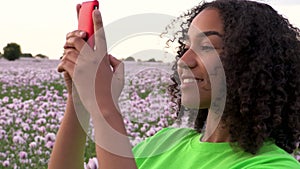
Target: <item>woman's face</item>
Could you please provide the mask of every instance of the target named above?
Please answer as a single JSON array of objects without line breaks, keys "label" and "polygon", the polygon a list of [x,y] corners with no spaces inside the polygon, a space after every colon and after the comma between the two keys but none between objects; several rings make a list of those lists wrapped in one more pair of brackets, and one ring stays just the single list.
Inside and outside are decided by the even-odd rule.
[{"label": "woman's face", "polygon": [[190,108],[198,108],[203,109],[210,108],[212,97],[212,83],[219,83],[217,79],[223,79],[216,77],[218,76],[213,77],[217,72],[218,67],[223,68],[219,59],[219,55],[222,51],[223,45],[222,36],[224,32],[223,29],[223,24],[217,9],[210,8],[204,10],[195,17],[192,22],[188,32],[187,43],[186,41],[187,50],[178,62],[178,72],[180,77],[181,85],[180,87],[181,91],[181,101],[184,106]]}]

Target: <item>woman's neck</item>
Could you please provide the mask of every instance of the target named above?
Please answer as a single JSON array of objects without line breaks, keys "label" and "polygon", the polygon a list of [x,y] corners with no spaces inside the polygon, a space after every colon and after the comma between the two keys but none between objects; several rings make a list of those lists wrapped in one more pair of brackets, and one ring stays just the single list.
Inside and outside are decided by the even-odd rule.
[{"label": "woman's neck", "polygon": [[203,135],[201,139],[202,142],[230,142],[230,136],[228,128],[227,128],[221,120],[221,115],[217,113],[212,113],[214,112],[209,111]]}]

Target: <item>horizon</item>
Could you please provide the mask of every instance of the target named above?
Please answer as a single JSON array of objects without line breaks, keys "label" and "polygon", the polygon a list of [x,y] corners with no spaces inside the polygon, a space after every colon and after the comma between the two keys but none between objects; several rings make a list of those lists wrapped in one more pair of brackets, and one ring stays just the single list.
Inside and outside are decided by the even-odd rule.
[{"label": "horizon", "polygon": [[[38,54],[42,54],[47,56],[51,59],[59,59],[63,52],[63,45],[65,41],[65,35],[69,32],[77,28],[76,12],[75,8],[77,3],[83,2],[79,0],[70,0],[60,1],[56,0],[48,1],[29,0],[25,1],[19,1],[17,7],[15,1],[5,1],[0,7],[2,26],[0,46],[1,48],[0,52],[3,53],[3,48],[9,43],[16,43],[20,45],[22,53],[30,53],[34,56]],[[178,1],[175,3],[171,0],[159,1],[161,0],[145,1],[133,0],[123,1],[109,0],[111,1],[99,0],[100,5],[100,9],[105,27],[113,23],[117,22],[123,18],[130,17],[137,14],[151,13],[155,14],[164,14],[172,16],[178,16],[188,9],[198,4],[200,0]],[[136,55],[134,59],[148,60],[151,58],[164,61],[169,60],[174,60],[174,57],[164,56],[161,58],[145,55],[154,52],[157,56],[159,51],[162,51],[164,41],[153,35],[145,34],[142,36],[134,36],[128,37],[116,46],[110,52],[118,58],[125,58]],[[260,0],[259,2],[268,3],[276,10],[290,21],[295,26],[300,28],[300,14],[298,11],[300,8],[300,2],[295,0],[282,1],[276,0]]]}]

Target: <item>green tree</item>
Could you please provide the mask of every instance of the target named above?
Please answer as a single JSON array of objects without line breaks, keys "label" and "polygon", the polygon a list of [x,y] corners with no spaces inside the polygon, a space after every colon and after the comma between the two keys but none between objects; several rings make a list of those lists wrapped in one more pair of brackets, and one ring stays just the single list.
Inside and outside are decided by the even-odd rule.
[{"label": "green tree", "polygon": [[45,55],[41,54],[38,54],[34,57],[36,58],[49,59],[49,57]]},{"label": "green tree", "polygon": [[20,56],[22,57],[31,58],[33,58],[32,54],[30,53],[24,53]]},{"label": "green tree", "polygon": [[8,45],[2,49],[4,50],[3,57],[6,58],[8,60],[12,61],[20,58],[21,54],[22,54],[20,45],[19,45],[16,43],[8,43],[10,44],[6,44]]},{"label": "green tree", "polygon": [[128,57],[124,60],[127,61],[135,61],[135,59],[134,58],[130,56],[131,57]]},{"label": "green tree", "polygon": [[157,61],[153,58],[152,58],[147,61],[148,62],[155,62]]}]

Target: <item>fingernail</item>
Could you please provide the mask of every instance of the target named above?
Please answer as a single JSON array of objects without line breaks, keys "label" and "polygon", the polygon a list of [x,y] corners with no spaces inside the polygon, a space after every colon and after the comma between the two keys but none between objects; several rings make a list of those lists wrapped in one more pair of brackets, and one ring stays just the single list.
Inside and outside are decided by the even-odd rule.
[{"label": "fingernail", "polygon": [[99,10],[95,10],[95,14],[98,18],[100,15],[100,11]]},{"label": "fingernail", "polygon": [[87,34],[83,31],[81,31],[80,34],[81,37],[85,37],[86,35]]}]

